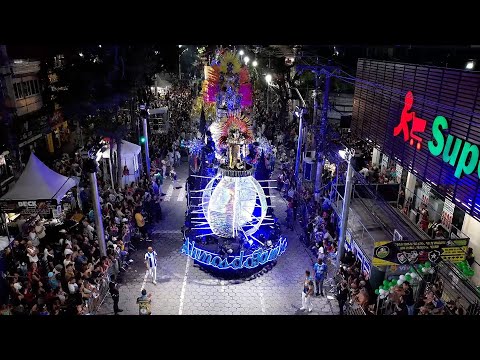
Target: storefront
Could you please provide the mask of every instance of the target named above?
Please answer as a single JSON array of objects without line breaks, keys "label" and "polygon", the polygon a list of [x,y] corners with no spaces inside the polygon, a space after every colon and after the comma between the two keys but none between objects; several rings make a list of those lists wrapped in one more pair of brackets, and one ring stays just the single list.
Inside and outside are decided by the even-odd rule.
[{"label": "storefront", "polygon": [[[480,73],[434,67],[359,59],[357,69],[351,131],[360,138],[369,140],[375,148],[372,155],[372,162],[388,169],[394,169],[404,192],[400,207],[405,208],[405,215],[428,231],[427,224],[422,225],[417,211],[424,208],[428,210],[429,221],[438,224],[453,237],[470,237],[470,245],[476,254],[480,254],[480,172],[478,165],[480,155]],[[473,279],[477,284],[480,279],[480,269],[476,269],[478,274]]]}]

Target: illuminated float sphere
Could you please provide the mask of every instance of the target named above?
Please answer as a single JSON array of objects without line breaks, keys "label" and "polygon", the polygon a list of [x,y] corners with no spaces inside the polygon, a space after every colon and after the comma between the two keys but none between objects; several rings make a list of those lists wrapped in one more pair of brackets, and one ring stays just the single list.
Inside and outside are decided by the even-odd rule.
[{"label": "illuminated float sphere", "polygon": [[253,176],[234,177],[218,175],[208,183],[203,193],[202,201],[203,205],[203,211],[213,233],[218,236],[228,238],[234,237],[238,234],[252,235],[258,230],[266,216],[268,207],[265,194],[261,186]]}]

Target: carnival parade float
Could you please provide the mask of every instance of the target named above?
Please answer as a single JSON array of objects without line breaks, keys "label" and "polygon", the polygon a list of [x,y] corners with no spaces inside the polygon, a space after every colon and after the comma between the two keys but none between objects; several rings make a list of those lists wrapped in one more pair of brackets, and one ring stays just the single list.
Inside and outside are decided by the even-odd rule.
[{"label": "carnival parade float", "polygon": [[[222,275],[247,275],[257,272],[266,266],[273,265],[279,256],[283,254],[287,247],[287,239],[281,235],[270,200],[269,171],[266,165],[265,157],[270,149],[263,139],[255,139],[249,115],[252,107],[252,85],[249,80],[248,68],[240,63],[239,54],[220,48],[210,66],[205,66],[205,81],[203,87],[203,97],[196,103],[197,111],[201,113],[199,124],[199,137],[188,143],[190,168],[190,174],[187,184],[187,207],[184,231],[184,243],[181,251],[207,270]],[[208,127],[205,116],[207,108],[211,123]]]}]

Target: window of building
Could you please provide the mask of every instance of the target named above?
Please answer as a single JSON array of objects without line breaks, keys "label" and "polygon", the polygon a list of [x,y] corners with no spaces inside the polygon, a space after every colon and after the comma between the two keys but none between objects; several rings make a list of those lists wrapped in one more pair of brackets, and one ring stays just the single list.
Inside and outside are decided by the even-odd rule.
[{"label": "window of building", "polygon": [[34,86],[34,80],[29,80],[28,83],[29,81],[29,85],[31,90],[31,94],[33,95],[37,93]]},{"label": "window of building", "polygon": [[34,80],[33,83],[34,83],[35,91],[36,94],[40,93],[39,88],[38,80]]},{"label": "window of building", "polygon": [[23,93],[23,97],[26,97],[30,95],[28,83],[26,82],[22,82],[21,85],[22,83]]},{"label": "window of building", "polygon": [[20,88],[19,83],[14,83],[13,86],[14,91],[15,99],[19,99],[21,96],[21,86]]}]

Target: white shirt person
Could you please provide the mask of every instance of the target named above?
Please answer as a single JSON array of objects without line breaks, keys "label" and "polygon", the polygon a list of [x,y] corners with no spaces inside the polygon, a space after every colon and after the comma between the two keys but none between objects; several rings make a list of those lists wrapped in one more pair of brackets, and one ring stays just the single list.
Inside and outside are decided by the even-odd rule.
[{"label": "white shirt person", "polygon": [[152,276],[152,280],[153,284],[156,284],[156,276],[157,258],[157,254],[153,249],[152,247],[148,247],[147,251],[145,254],[145,262],[148,272],[149,275]]}]

